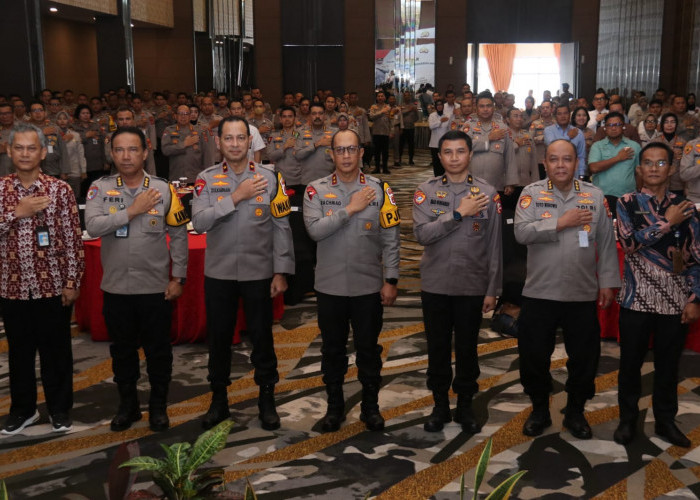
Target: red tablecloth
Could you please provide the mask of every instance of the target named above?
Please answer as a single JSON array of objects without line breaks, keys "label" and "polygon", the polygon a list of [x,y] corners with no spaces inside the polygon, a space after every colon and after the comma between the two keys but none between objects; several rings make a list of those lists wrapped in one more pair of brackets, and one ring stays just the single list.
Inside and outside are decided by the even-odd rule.
[{"label": "red tablecloth", "polygon": [[[204,300],[204,265],[206,242],[206,236],[189,234],[189,255],[187,281],[181,297],[174,302],[171,332],[171,339],[174,344],[200,342],[206,340],[206,318]],[[80,295],[75,307],[75,313],[78,324],[82,330],[90,332],[94,341],[108,341],[109,339],[102,312],[103,302],[103,294],[100,288],[103,273],[100,258],[101,240],[85,241],[85,255],[86,267]],[[281,294],[273,301],[273,317],[276,321],[282,317],[284,310],[283,296]],[[233,343],[240,342],[239,331],[245,329],[245,319],[242,308],[239,304],[237,323]]]},{"label": "red tablecloth", "polygon": [[[601,338],[616,338],[619,342],[619,312],[620,308],[618,302],[614,301],[607,309],[602,309],[598,308],[598,317],[601,329]],[[694,351],[700,352],[700,321],[697,321],[690,325],[685,347]],[[622,275],[624,262],[624,254],[618,242],[617,249],[621,275]]]}]

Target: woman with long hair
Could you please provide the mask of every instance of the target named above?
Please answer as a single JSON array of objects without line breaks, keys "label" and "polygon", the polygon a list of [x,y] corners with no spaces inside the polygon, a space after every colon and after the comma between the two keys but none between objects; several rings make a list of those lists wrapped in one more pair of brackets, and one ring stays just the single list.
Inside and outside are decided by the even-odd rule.
[{"label": "woman with long hair", "polygon": [[594,139],[594,133],[587,125],[590,118],[588,111],[585,107],[579,106],[574,109],[571,115],[571,125],[579,129],[584,136],[586,147],[586,157],[587,157]]}]

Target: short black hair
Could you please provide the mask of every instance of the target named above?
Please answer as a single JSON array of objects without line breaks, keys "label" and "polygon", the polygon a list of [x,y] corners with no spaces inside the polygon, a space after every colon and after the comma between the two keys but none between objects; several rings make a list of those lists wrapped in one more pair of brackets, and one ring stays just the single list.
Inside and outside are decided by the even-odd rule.
[{"label": "short black hair", "polygon": [[312,102],[309,109],[310,111],[314,108],[319,108],[323,110],[325,113],[325,106],[319,102]]},{"label": "short black hair", "polygon": [[346,129],[344,130],[339,130],[334,133],[331,139],[331,148],[334,148],[336,136],[340,133],[344,133],[349,132],[353,134],[356,137],[357,141],[357,146],[362,149],[362,144],[359,136],[357,132],[351,129]]},{"label": "short black hair", "polygon": [[495,102],[493,96],[489,90],[484,90],[486,91],[480,92],[476,97],[476,99],[477,105],[479,100],[483,99],[487,99],[491,101],[491,102]]},{"label": "short black hair", "polygon": [[125,134],[132,134],[138,136],[142,147],[146,151],[147,147],[146,137],[139,127],[127,126],[129,127],[120,127],[116,129],[111,138],[111,148],[114,148],[115,139],[120,135]]},{"label": "short black hair", "polygon": [[290,106],[284,106],[280,108],[280,116],[285,111],[291,111],[296,117],[296,110],[294,107]]},{"label": "short black hair", "polygon": [[451,141],[458,140],[464,140],[466,143],[470,152],[472,151],[472,141],[469,135],[461,130],[450,130],[443,135],[439,140],[438,145],[438,151],[441,151],[442,146],[443,142],[447,140]]},{"label": "short black hair", "polygon": [[622,122],[624,125],[624,117],[621,113],[617,112],[609,112],[604,119],[606,125],[610,119],[615,118],[619,118]]},{"label": "short black hair", "polygon": [[670,146],[662,142],[657,142],[653,141],[650,142],[642,148],[639,154],[639,160],[641,165],[642,158],[646,151],[653,149],[662,149],[666,152],[667,156],[667,160],[669,164],[673,164],[674,155],[673,151]]},{"label": "short black hair", "polygon": [[86,104],[81,104],[76,107],[76,108],[74,112],[74,118],[77,122],[79,120],[79,116],[83,109],[87,109],[88,110],[90,114],[90,118],[93,118],[94,115],[90,107]]},{"label": "short black hair", "polygon": [[221,120],[219,124],[218,129],[218,137],[221,138],[223,129],[225,124],[227,123],[244,122],[248,136],[250,136],[250,126],[247,120],[241,117],[230,115]]}]

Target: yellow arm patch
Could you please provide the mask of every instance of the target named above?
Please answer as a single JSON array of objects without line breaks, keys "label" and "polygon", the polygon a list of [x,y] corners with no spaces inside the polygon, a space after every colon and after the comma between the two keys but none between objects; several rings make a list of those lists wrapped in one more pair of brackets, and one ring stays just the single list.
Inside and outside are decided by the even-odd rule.
[{"label": "yellow arm patch", "polygon": [[282,177],[281,173],[277,172],[277,182],[278,184],[275,196],[270,203],[271,215],[276,218],[281,218],[287,216],[291,213],[291,204],[287,194],[284,180]]},{"label": "yellow arm patch", "polygon": [[180,226],[189,222],[190,220],[185,209],[172,184],[170,184],[171,199],[170,204],[166,218],[166,224],[170,226]]},{"label": "yellow arm patch", "polygon": [[387,183],[383,181],[382,188],[384,193],[382,206],[380,210],[380,223],[382,228],[389,228],[400,224],[400,218],[398,208],[395,202],[393,192]]}]

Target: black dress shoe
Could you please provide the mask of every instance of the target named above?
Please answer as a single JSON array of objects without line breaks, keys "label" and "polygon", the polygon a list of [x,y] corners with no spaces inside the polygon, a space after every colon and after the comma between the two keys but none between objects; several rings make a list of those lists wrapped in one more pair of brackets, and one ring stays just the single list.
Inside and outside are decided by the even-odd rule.
[{"label": "black dress shoe", "polygon": [[162,407],[149,407],[149,426],[152,431],[157,432],[161,432],[166,431],[169,427],[169,419],[167,413],[166,408]]},{"label": "black dress shoe", "polygon": [[552,424],[551,418],[549,412],[543,414],[532,412],[524,424],[522,431],[524,435],[534,437],[541,435],[544,431],[544,429],[551,426]]},{"label": "black dress shoe", "polygon": [[672,422],[657,422],[655,425],[655,432],[658,436],[666,438],[667,441],[676,446],[687,448],[691,447],[691,442],[678,428],[675,423],[671,421]]},{"label": "black dress shoe", "polygon": [[424,430],[427,432],[439,432],[444,428],[444,424],[452,421],[452,417],[450,411],[449,406],[445,407],[441,407],[435,406],[428,420],[424,424]]},{"label": "black dress shoe", "polygon": [[621,445],[626,445],[630,443],[633,439],[635,435],[636,431],[635,424],[634,422],[620,422],[615,432],[613,437],[615,442]]},{"label": "black dress shoe", "polygon": [[471,407],[466,407],[460,408],[458,406],[454,420],[461,425],[463,432],[471,434],[475,434],[481,431],[481,425],[479,425],[472,411]]},{"label": "black dress shoe", "polygon": [[565,416],[562,424],[570,431],[572,435],[579,439],[587,440],[592,438],[592,431],[588,423],[582,413],[576,413]]},{"label": "black dress shoe", "polygon": [[371,431],[379,431],[384,429],[385,423],[384,419],[378,410],[369,410],[365,412],[361,412],[360,416],[360,420],[365,423],[367,429]]},{"label": "black dress shoe", "polygon": [[117,432],[123,431],[129,429],[133,423],[138,421],[142,419],[142,414],[138,408],[136,408],[127,412],[123,411],[119,411],[116,416],[112,420],[110,426],[111,430]]},{"label": "black dress shoe", "polygon": [[226,419],[230,418],[230,411],[228,407],[221,404],[215,403],[213,400],[209,409],[206,414],[202,417],[201,424],[203,429],[208,430],[215,426]]},{"label": "black dress shoe", "polygon": [[344,412],[335,412],[329,411],[324,417],[321,421],[321,428],[323,432],[335,432],[339,430],[342,422],[345,421],[345,416]]}]

